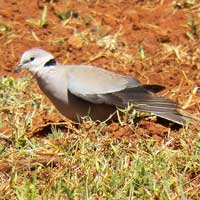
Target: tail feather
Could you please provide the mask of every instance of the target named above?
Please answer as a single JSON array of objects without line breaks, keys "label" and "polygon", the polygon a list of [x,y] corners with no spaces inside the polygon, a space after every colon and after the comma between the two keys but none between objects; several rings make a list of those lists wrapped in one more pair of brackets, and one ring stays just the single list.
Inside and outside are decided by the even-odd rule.
[{"label": "tail feather", "polygon": [[178,109],[176,102],[173,101],[156,95],[142,86],[138,86],[140,87],[129,88],[122,91],[106,94],[104,96],[105,101],[110,104],[125,108],[128,104],[132,104],[135,110],[142,111],[152,113],[157,116],[163,118],[181,125],[184,125],[187,120],[190,119],[200,120],[200,118],[194,117],[193,115],[189,115],[185,113],[179,112]]},{"label": "tail feather", "polygon": [[187,120],[187,118],[181,115],[177,112],[178,113],[171,113],[167,112],[169,113],[159,112],[153,112],[153,114],[157,116],[168,120],[176,123],[182,125],[184,125]]}]

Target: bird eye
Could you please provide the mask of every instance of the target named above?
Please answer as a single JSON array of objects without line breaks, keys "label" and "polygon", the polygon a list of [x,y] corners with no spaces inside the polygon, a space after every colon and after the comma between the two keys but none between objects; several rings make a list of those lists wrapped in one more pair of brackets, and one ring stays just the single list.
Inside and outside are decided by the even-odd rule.
[{"label": "bird eye", "polygon": [[36,58],[32,57],[31,56],[30,61],[32,61]]}]

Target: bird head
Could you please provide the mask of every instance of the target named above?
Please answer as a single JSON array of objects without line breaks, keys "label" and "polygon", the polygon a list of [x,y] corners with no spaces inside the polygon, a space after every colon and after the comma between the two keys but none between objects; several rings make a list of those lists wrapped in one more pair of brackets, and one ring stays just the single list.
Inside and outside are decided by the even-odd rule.
[{"label": "bird head", "polygon": [[41,49],[33,48],[35,49],[31,49],[24,52],[20,60],[20,64],[16,67],[15,71],[18,71],[25,68],[26,69],[27,69],[34,74],[35,73],[45,67],[56,65],[56,62],[54,56],[47,51]]}]

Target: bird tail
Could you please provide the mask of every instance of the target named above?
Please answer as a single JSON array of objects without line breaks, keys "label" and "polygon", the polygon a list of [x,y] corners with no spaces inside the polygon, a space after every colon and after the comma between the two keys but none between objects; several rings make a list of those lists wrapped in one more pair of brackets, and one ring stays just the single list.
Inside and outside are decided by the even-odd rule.
[{"label": "bird tail", "polygon": [[168,120],[174,122],[178,124],[183,125],[189,120],[189,118],[182,115],[177,112],[169,113],[171,112],[153,112],[153,114],[157,116]]},{"label": "bird tail", "polygon": [[176,103],[170,100],[162,98],[163,97],[157,98],[159,97],[154,97],[156,98],[156,102],[155,100],[153,104],[152,101],[147,100],[138,102],[136,107],[133,107],[138,111],[148,112],[153,114],[157,116],[165,119],[176,123],[182,125],[183,125],[192,117],[189,117],[178,112],[176,105]]},{"label": "bird tail", "polygon": [[113,102],[113,98],[112,98],[112,102],[117,106],[122,107],[126,107],[128,102],[129,104],[133,104],[133,108],[138,111],[148,112],[153,114],[159,117],[163,118],[181,125],[183,125],[190,119],[192,119],[200,121],[200,118],[194,116],[184,111],[181,111],[181,109],[178,109],[176,102],[173,101],[156,95],[147,89],[141,86],[138,87],[130,88],[129,88],[119,92],[112,93],[112,97],[116,97],[118,98],[115,98],[115,102]]},{"label": "bird tail", "polygon": [[177,109],[177,112],[173,113],[169,113],[168,111],[168,113],[158,112],[154,112],[152,113],[159,117],[164,118],[166,119],[174,122],[181,125],[185,125],[185,123],[189,121],[192,125],[193,123],[194,125],[193,120],[198,121],[200,121],[200,118],[189,113],[181,109]]}]

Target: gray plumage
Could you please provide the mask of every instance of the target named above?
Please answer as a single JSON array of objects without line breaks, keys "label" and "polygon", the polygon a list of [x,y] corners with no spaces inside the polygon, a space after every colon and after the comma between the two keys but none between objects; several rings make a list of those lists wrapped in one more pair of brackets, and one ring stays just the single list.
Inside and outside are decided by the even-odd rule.
[{"label": "gray plumage", "polygon": [[150,112],[157,116],[179,124],[183,125],[187,117],[184,116],[177,112],[177,107],[176,103],[168,99],[159,96],[152,92],[160,89],[150,85],[143,86],[138,80],[99,68],[87,65],[64,65],[56,63],[53,55],[48,52],[41,49],[32,49],[25,52],[21,57],[20,64],[16,69],[26,68],[35,76],[41,89],[63,115],[73,120],[77,120],[78,118],[86,115],[89,113],[92,119],[104,121],[115,112],[116,107],[125,108],[130,104],[138,111]]}]

